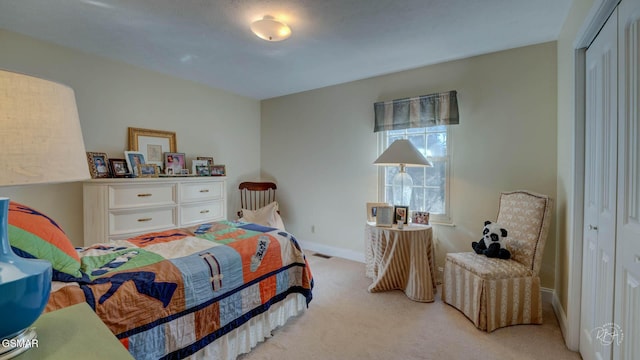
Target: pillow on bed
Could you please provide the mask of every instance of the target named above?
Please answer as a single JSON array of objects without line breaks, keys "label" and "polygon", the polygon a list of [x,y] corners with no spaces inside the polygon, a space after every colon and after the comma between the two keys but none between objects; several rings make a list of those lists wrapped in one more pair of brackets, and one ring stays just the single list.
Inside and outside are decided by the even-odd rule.
[{"label": "pillow on bed", "polygon": [[259,209],[255,210],[242,209],[242,218],[240,218],[240,221],[250,222],[278,229],[285,230],[283,222],[278,212],[278,203],[275,201]]},{"label": "pillow on bed", "polygon": [[82,276],[80,269],[81,262],[78,254],[70,241],[60,227],[51,219],[44,214],[27,206],[10,201],[8,216],[8,235],[10,244],[16,254],[22,257],[43,259],[52,263],[53,271],[53,280],[67,280],[71,277],[77,278]]}]

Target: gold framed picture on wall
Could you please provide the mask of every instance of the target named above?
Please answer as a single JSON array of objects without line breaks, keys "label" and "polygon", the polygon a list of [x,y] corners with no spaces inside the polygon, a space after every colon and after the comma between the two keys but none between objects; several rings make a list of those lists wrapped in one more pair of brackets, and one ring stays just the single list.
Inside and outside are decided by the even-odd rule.
[{"label": "gold framed picture on wall", "polygon": [[163,154],[176,152],[176,132],[157,130],[130,127],[128,128],[129,136],[129,151],[137,151],[142,153],[147,164],[154,164],[160,167],[164,166],[164,161]]}]

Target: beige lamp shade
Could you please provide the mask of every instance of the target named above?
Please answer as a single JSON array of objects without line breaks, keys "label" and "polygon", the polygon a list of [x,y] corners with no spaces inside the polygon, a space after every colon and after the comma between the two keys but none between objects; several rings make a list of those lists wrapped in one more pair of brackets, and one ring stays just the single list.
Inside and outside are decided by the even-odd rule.
[{"label": "beige lamp shade", "polygon": [[429,167],[433,166],[431,162],[424,157],[409,140],[404,139],[400,139],[393,142],[373,163],[377,165],[397,165],[399,164],[417,166],[425,166]]},{"label": "beige lamp shade", "polygon": [[73,90],[61,84],[22,74],[0,70],[0,186],[78,181],[90,178],[83,139]]}]

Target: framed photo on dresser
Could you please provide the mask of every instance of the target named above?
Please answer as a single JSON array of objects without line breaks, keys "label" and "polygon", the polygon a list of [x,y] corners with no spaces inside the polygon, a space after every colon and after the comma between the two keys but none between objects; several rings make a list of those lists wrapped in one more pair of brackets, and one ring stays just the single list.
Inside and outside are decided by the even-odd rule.
[{"label": "framed photo on dresser", "polygon": [[182,173],[182,169],[185,169],[186,167],[185,153],[169,152],[164,152],[164,173],[170,175],[178,175]]},{"label": "framed photo on dresser", "polygon": [[143,153],[142,152],[134,151],[125,151],[124,154],[125,154],[125,158],[128,168],[130,169],[134,176],[139,176],[138,169],[138,165],[146,164],[145,163],[145,158]]},{"label": "framed photo on dresser", "polygon": [[209,176],[211,175],[209,162],[206,160],[192,160],[192,173],[197,175],[200,176]]},{"label": "framed photo on dresser", "polygon": [[111,171],[113,177],[129,177],[130,173],[125,159],[118,159],[110,158],[109,160],[109,164]]},{"label": "framed photo on dresser", "polygon": [[214,158],[212,157],[205,157],[199,156],[195,159],[200,160],[205,160],[207,161],[209,166],[214,165]]},{"label": "framed photo on dresser", "polygon": [[98,152],[87,152],[87,158],[89,166],[90,171],[92,178],[110,178],[110,173],[107,155],[106,153]]},{"label": "framed photo on dresser", "polygon": [[158,177],[159,175],[159,168],[157,165],[153,164],[142,164],[137,166],[139,177]]},{"label": "framed photo on dresser", "polygon": [[145,156],[146,163],[155,164],[159,166],[163,166],[163,154],[166,152],[177,152],[176,139],[176,133],[169,131],[147,129],[130,127],[128,128],[129,136],[129,150],[141,152]]},{"label": "framed photo on dresser", "polygon": [[210,175],[213,176],[226,176],[226,166],[224,165],[212,165],[210,168]]}]

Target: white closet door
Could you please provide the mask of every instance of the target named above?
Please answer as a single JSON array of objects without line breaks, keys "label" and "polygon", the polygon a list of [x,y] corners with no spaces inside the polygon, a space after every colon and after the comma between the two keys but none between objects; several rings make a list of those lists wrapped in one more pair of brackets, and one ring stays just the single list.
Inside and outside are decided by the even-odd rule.
[{"label": "white closet door", "polygon": [[617,75],[617,10],[611,16],[586,53],[586,96],[585,181],[583,260],[580,351],[584,359],[610,359],[612,355],[612,347],[599,339],[600,328],[613,322],[616,226],[617,176],[617,92],[618,88]]},{"label": "white closet door", "polygon": [[617,338],[612,336],[613,342],[614,359],[638,359],[640,355],[640,139],[640,110],[638,106],[640,94],[640,0],[623,0],[619,8],[619,118],[619,157],[617,246],[615,312],[614,330],[617,331]]}]

